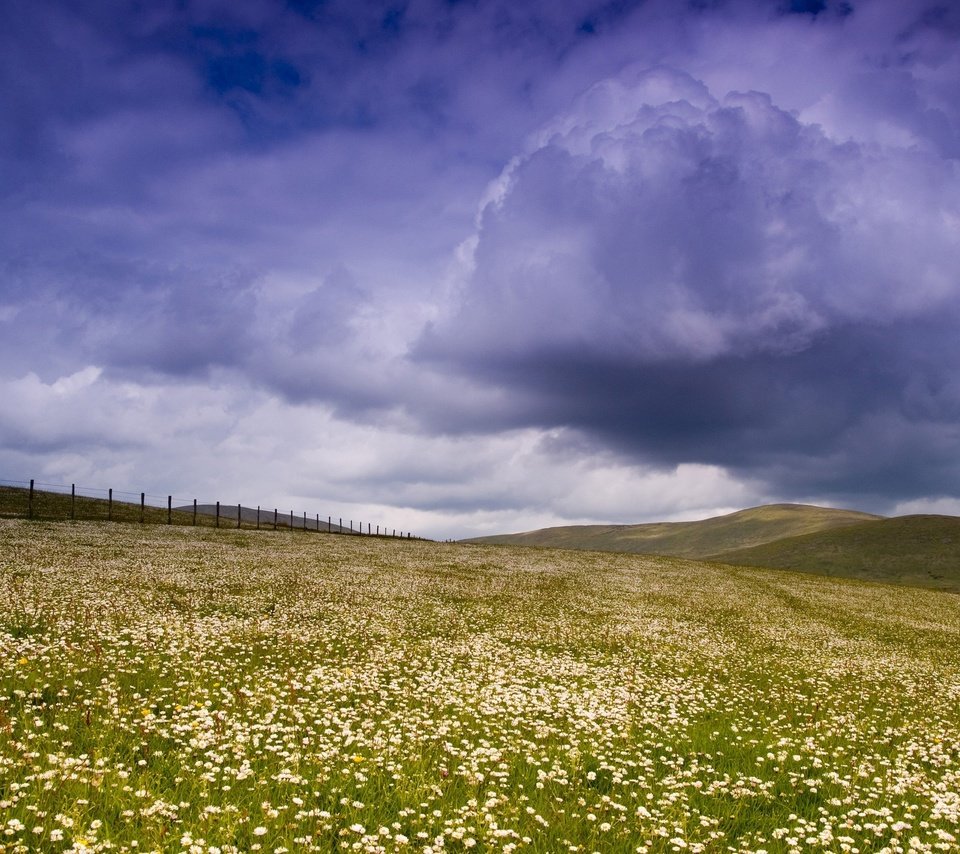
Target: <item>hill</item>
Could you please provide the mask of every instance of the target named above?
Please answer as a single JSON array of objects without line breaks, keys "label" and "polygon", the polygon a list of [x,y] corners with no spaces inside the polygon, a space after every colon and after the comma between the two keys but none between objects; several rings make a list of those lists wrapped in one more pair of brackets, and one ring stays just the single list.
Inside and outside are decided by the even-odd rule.
[{"label": "hill", "polygon": [[0,519],[0,823],[5,851],[162,851],[193,850],[391,852],[422,850],[461,852],[526,851],[680,852],[957,851],[960,742],[960,597],[935,591],[657,556],[503,547],[495,549],[375,537],[291,536],[289,531]]},{"label": "hill", "polygon": [[[277,527],[313,530],[334,533],[358,533],[356,529],[352,529],[345,525],[341,527],[338,522],[315,516],[279,511],[277,515]],[[255,526],[259,523],[262,528],[272,528],[274,523],[274,510],[265,508],[260,509],[240,506],[240,521],[245,526]],[[236,526],[238,506],[234,504],[221,504],[219,510],[220,525],[224,527]],[[216,504],[197,504],[198,516],[212,517],[216,520],[217,512]],[[192,505],[185,505],[174,509],[186,513],[192,513],[193,509]]]},{"label": "hill", "polygon": [[722,516],[691,522],[655,523],[623,525],[563,526],[522,533],[473,538],[464,542],[482,544],[521,545],[647,554],[658,554],[692,558],[715,557],[722,553],[754,547],[788,537],[834,529],[882,518],[856,511],[795,504],[774,504],[744,510]]},{"label": "hill", "polygon": [[730,564],[779,568],[835,576],[932,587],[960,592],[960,518],[951,516],[913,515],[872,521],[790,537],[752,547],[714,554],[711,559]]},{"label": "hill", "polygon": [[[0,517],[23,517],[29,514],[36,520],[108,520],[131,523],[164,524],[168,522],[178,525],[216,526],[217,522],[217,504],[198,504],[195,520],[193,504],[173,507],[169,515],[167,508],[147,504],[142,508],[135,494],[116,492],[112,501],[103,498],[79,495],[40,489],[35,489],[31,508],[28,489],[0,485]],[[306,530],[335,533],[359,533],[346,526],[340,527],[339,520],[328,523],[328,519],[307,515]],[[276,525],[280,528],[304,529],[303,514],[292,514],[288,511],[278,513]],[[220,507],[219,526],[224,528],[235,527],[237,523],[237,505],[222,503]],[[241,510],[241,523],[244,528],[256,527],[258,517],[258,509],[243,506]],[[262,508],[259,515],[261,527],[273,528],[273,509]]]}]

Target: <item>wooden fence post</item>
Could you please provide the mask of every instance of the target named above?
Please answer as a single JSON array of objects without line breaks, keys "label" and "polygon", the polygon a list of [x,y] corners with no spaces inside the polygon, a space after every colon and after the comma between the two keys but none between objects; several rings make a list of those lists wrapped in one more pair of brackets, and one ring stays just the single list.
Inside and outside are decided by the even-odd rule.
[{"label": "wooden fence post", "polygon": [[332,525],[331,516],[328,515],[328,533],[332,533]]},{"label": "wooden fence post", "polygon": [[30,481],[28,501],[28,518],[31,519],[33,518],[33,510],[34,488],[34,479],[31,479]]},{"label": "wooden fence post", "polygon": [[352,534],[353,532],[353,522],[352,518],[349,522],[350,533]]},{"label": "wooden fence post", "polygon": [[172,524],[172,496],[168,494],[168,515],[167,524],[170,525]]},{"label": "wooden fence post", "polygon": [[339,527],[338,533],[343,534],[342,518],[341,516],[339,520],[339,524],[338,529]]},{"label": "wooden fence post", "polygon": [[144,521],[145,499],[145,493],[141,491],[140,514],[140,522],[142,525]]},{"label": "wooden fence post", "polygon": [[303,529],[306,533],[307,529],[307,514],[305,510],[303,513]]},{"label": "wooden fence post", "polygon": [[316,514],[316,531],[319,532],[320,528],[319,514]]},{"label": "wooden fence post", "polygon": [[260,505],[258,505],[257,508],[257,512],[256,529],[259,530],[260,528]]},{"label": "wooden fence post", "polygon": [[275,508],[274,513],[274,517],[273,528],[275,532],[277,530],[278,518],[278,512],[277,508]]},{"label": "wooden fence post", "polygon": [[219,499],[216,503],[216,520],[215,527],[219,528],[220,510],[220,502]]},{"label": "wooden fence post", "polygon": [[238,502],[237,528],[240,529],[241,525],[241,504],[239,503]]},{"label": "wooden fence post", "polygon": [[75,520],[75,484],[71,484],[71,520]]},{"label": "wooden fence post", "polygon": [[294,513],[292,509],[290,512],[290,528],[292,532],[294,529]]},{"label": "wooden fence post", "polygon": [[197,526],[197,500],[195,497],[193,500],[193,526]]},{"label": "wooden fence post", "polygon": [[109,487],[108,492],[108,520],[112,522],[112,507],[113,489]]}]

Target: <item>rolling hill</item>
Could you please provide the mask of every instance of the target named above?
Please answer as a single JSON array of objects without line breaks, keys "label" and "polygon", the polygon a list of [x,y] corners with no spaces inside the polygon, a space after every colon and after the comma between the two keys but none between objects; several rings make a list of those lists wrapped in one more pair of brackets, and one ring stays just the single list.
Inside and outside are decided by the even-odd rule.
[{"label": "rolling hill", "polygon": [[[280,511],[277,515],[277,527],[313,530],[335,533],[359,533],[345,525],[341,527],[336,520],[328,522],[328,517],[319,518],[308,514],[305,518],[302,514]],[[219,511],[220,515],[220,524],[224,527],[236,525],[238,508],[236,504],[221,504]],[[258,521],[258,509],[242,506],[240,510],[241,520],[244,526],[256,525]],[[268,529],[273,527],[274,517],[273,509],[262,508],[259,512],[259,520],[261,527]],[[216,504],[197,504],[197,515],[215,518],[217,513]],[[175,509],[184,513],[192,513],[193,505],[184,505]]]},{"label": "rolling hill", "polygon": [[933,587],[960,592],[960,518],[951,516],[913,515],[871,521],[789,537],[751,547],[713,554],[710,559],[730,564],[776,568],[877,581]]},{"label": "rolling hill", "polygon": [[789,537],[831,530],[881,519],[877,516],[856,511],[795,504],[775,504],[747,509],[730,514],[698,521],[612,525],[562,526],[521,533],[472,538],[464,542],[482,544],[519,545],[678,556],[682,557],[719,559],[719,554],[756,547]]}]

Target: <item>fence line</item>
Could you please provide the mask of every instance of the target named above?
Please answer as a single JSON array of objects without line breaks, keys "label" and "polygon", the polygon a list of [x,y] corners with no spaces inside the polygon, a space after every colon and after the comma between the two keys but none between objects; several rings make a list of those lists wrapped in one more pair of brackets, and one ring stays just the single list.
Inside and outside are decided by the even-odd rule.
[{"label": "fence line", "polygon": [[[272,519],[269,509],[246,507],[241,503],[199,502],[197,498],[186,499],[170,495],[158,495],[145,492],[130,492],[113,489],[49,483],[34,480],[24,481],[0,479],[0,517],[55,520],[100,520],[146,524],[180,525],[265,530],[301,530],[305,532],[367,536],[373,536],[371,523],[367,521],[367,533],[363,532],[363,521],[354,529],[354,520],[348,520],[350,527],[344,527],[342,516],[335,526],[332,515],[327,515],[325,524],[318,513],[310,514],[281,511],[278,507],[272,508]],[[409,532],[387,534],[387,527],[376,525],[377,536],[393,539],[422,539]]]}]

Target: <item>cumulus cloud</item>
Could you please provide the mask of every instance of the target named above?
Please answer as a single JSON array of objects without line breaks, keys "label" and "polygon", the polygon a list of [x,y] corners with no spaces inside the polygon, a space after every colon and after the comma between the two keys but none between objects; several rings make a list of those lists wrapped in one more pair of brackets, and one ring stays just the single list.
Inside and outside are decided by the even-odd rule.
[{"label": "cumulus cloud", "polygon": [[[90,0],[13,1],[0,10],[0,262],[0,375],[17,405],[0,418],[1,474],[31,474],[44,462],[65,473],[117,466],[167,479],[174,469],[151,463],[156,447],[189,458],[182,471],[211,488],[229,476],[202,448],[233,454],[228,474],[291,496],[374,493],[442,533],[443,509],[462,533],[575,519],[682,516],[774,498],[843,501],[884,511],[906,501],[956,496],[958,446],[957,319],[960,20],[950,4],[862,0],[797,3],[726,0],[722,3],[414,0],[404,4],[192,0],[127,10]],[[138,428],[165,410],[196,409],[213,414],[212,433],[184,416],[182,432]],[[341,469],[319,462],[334,439],[342,454],[371,463]],[[53,391],[87,366],[101,372],[72,396]],[[312,444],[320,456],[277,466],[291,445]],[[82,410],[85,398],[106,415],[100,422]]]},{"label": "cumulus cloud", "polygon": [[952,478],[960,389],[953,377],[960,347],[951,331],[960,315],[959,175],[956,163],[931,150],[833,138],[821,127],[779,107],[762,91],[715,94],[683,71],[662,67],[629,70],[588,89],[565,114],[546,126],[494,184],[480,213],[472,261],[459,302],[425,333],[416,350],[419,359],[484,378],[516,393],[518,419],[533,419],[585,429],[638,456],[672,465],[683,462],[713,463],[772,480],[780,491],[801,482],[804,489],[838,493],[899,488],[923,490]]},{"label": "cumulus cloud", "polygon": [[670,471],[627,465],[604,449],[581,447],[565,432],[526,429],[473,437],[436,437],[394,426],[364,425],[338,417],[327,407],[291,407],[280,398],[216,377],[212,383],[186,380],[177,386],[146,387],[110,376],[97,367],[89,366],[46,383],[34,374],[0,384],[0,392],[7,404],[0,413],[0,470],[55,483],[77,482],[81,487],[171,493],[183,500],[237,502],[331,515],[431,535],[473,535],[546,526],[562,518],[582,522],[633,522],[639,517],[692,518],[761,502],[762,494],[712,467],[682,466]]}]

